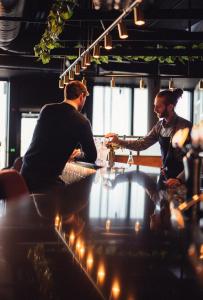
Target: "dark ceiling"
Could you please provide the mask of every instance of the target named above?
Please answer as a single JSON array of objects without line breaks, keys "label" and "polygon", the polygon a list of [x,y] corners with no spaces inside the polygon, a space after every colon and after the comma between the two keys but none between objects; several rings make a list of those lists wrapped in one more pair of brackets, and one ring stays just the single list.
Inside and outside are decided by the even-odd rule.
[{"label": "dark ceiling", "polygon": [[[202,77],[202,63],[200,57],[203,53],[203,49],[194,48],[194,44],[197,45],[203,42],[203,0],[143,0],[140,6],[143,12],[146,22],[143,27],[139,27],[134,24],[132,12],[124,19],[128,30],[129,37],[125,40],[119,39],[118,33],[116,28],[112,30],[113,45],[113,49],[108,51],[101,47],[101,54],[109,57],[111,63],[98,65],[93,64],[86,72],[88,76],[100,76],[111,75],[112,71],[118,74],[136,74],[145,76],[155,76],[194,77],[198,78]],[[59,37],[63,48],[52,50],[51,54],[52,58],[49,64],[44,65],[35,58],[33,48],[39,41],[47,25],[47,17],[52,6],[55,1],[51,0],[2,0],[0,3],[0,18],[0,75],[5,77],[18,72],[51,72],[60,74],[64,66],[64,56],[78,55],[79,51],[78,47],[84,47],[84,49],[96,39],[123,11],[127,7],[134,1],[127,0],[78,0],[78,4],[74,9],[73,17],[67,21],[64,31]],[[171,64],[161,63],[156,60],[152,62],[146,62],[142,60],[131,62],[124,58],[126,56],[157,56],[155,57],[182,56],[189,57],[189,62],[182,64],[178,60]],[[123,62],[115,62],[115,56],[119,56],[123,58]],[[185,47],[176,49],[176,45]],[[197,58],[193,61],[192,56]]]}]

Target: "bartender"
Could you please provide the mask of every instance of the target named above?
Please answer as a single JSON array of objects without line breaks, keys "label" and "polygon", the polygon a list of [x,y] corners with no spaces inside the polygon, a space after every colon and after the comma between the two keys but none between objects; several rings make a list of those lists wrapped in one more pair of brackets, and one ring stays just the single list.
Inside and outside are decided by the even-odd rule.
[{"label": "bartender", "polygon": [[117,134],[113,133],[109,133],[104,136],[107,138],[111,138],[111,143],[115,143],[122,147],[130,150],[139,151],[144,150],[148,148],[157,142],[159,142],[161,151],[162,161],[162,166],[161,170],[160,179],[165,182],[166,185],[169,186],[177,185],[181,183],[182,174],[183,170],[183,155],[180,149],[172,147],[172,138],[177,130],[187,128],[191,129],[193,123],[177,115],[174,110],[179,100],[183,93],[182,89],[177,88],[172,90],[164,90],[158,93],[155,98],[154,103],[154,111],[159,119],[159,120],[156,124],[146,136],[139,140],[125,140],[119,139]]}]

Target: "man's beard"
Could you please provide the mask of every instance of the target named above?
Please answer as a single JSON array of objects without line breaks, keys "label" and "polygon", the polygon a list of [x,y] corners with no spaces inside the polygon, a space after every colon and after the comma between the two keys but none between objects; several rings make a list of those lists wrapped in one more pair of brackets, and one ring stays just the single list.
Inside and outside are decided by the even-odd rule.
[{"label": "man's beard", "polygon": [[158,118],[166,118],[170,115],[169,114],[167,110],[167,106],[162,113],[158,114]]}]

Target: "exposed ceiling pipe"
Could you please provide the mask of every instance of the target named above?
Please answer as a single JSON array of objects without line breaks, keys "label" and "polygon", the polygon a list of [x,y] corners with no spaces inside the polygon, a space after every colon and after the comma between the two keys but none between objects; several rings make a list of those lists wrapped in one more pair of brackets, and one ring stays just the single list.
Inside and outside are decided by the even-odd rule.
[{"label": "exposed ceiling pipe", "polygon": [[[0,48],[8,51],[10,43],[18,36],[21,24],[20,22],[3,20],[0,20]],[[22,17],[24,8],[25,0],[0,0],[0,16],[5,17]]]}]

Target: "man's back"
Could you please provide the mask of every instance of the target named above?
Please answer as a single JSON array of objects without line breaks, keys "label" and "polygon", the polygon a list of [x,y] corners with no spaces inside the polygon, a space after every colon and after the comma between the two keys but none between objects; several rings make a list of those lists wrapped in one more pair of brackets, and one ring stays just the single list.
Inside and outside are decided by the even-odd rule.
[{"label": "man's back", "polygon": [[96,150],[93,139],[90,125],[88,120],[72,106],[63,102],[56,104],[48,104],[42,108],[33,136],[31,144],[24,157],[22,169],[22,174],[26,177],[27,174],[41,176],[56,177],[60,175],[70,155],[79,142],[81,144],[86,155],[85,159],[89,162],[94,162],[96,159]]}]

